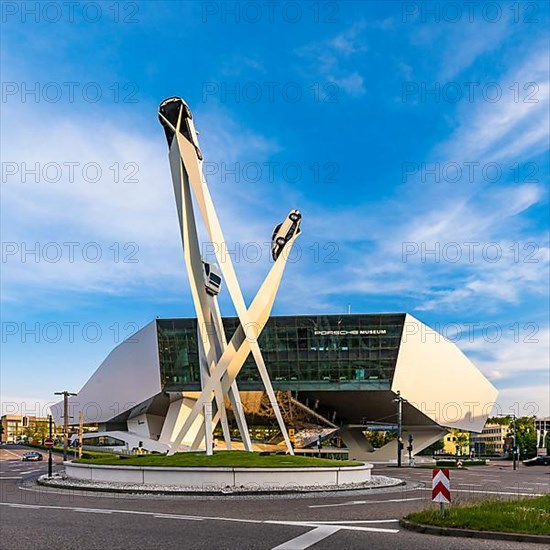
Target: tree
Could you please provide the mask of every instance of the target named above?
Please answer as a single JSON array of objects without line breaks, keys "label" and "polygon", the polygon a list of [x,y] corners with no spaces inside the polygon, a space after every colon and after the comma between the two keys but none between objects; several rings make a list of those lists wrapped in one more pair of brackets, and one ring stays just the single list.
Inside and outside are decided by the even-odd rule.
[{"label": "tree", "polygon": [[42,444],[48,435],[49,431],[49,429],[48,422],[42,421],[37,423],[36,430],[35,434],[39,441],[40,440]]},{"label": "tree", "polygon": [[369,430],[365,432],[366,438],[370,441],[374,448],[381,448],[393,439],[395,439],[397,434],[393,431],[379,431]]},{"label": "tree", "polygon": [[443,450],[444,446],[444,441],[442,437],[441,439],[440,439],[418,453],[421,456],[429,456],[433,455],[437,452]]},{"label": "tree", "polygon": [[[520,417],[516,419],[516,445],[519,447],[522,458],[530,458],[536,456],[537,452],[537,444],[535,424],[535,417]],[[511,434],[514,434],[513,423],[510,427]]]},{"label": "tree", "polygon": [[459,449],[459,453],[464,454],[469,454],[469,443],[470,439],[469,434],[465,432],[461,432],[457,431],[456,434],[456,444]]},{"label": "tree", "polygon": [[491,424],[504,425],[508,426],[509,425],[513,422],[513,417],[511,416],[498,416],[496,417],[489,417],[486,422],[486,424]]}]

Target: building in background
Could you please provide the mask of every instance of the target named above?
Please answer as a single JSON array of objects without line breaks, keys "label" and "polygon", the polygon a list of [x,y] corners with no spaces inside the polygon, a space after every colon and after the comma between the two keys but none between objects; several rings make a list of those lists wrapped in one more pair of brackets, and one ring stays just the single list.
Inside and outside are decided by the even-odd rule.
[{"label": "building in background", "polygon": [[[308,429],[306,440],[315,442],[311,425],[297,426],[299,415],[315,422],[319,429],[338,435],[348,448],[350,458],[383,461],[396,459],[398,442],[394,439],[376,450],[363,433],[384,423],[389,431],[397,428],[397,391],[403,399],[402,420],[404,444],[413,435],[413,455],[440,439],[452,428],[460,432],[481,432],[491,408],[471,408],[471,403],[494,403],[498,392],[456,345],[410,315],[402,314],[381,314],[271,316],[259,338],[259,344],[281,408],[285,413],[285,424],[294,430]],[[195,318],[154,320],[114,349],[75,397],[69,399],[69,421],[76,424],[82,409],[85,424],[99,424],[99,432],[88,435],[105,448],[138,448],[165,453],[185,419],[182,409],[190,411],[201,390],[197,322]],[[249,425],[273,425],[263,386],[253,360],[249,356],[237,378],[242,403]],[[228,341],[237,328],[238,318],[223,318]],[[62,401],[51,408],[57,423],[61,418],[63,405]],[[179,450],[186,450],[191,443],[185,440]]]},{"label": "building in background", "polygon": [[477,433],[471,434],[471,442],[470,446],[474,451],[476,455],[481,455],[492,454],[502,456],[513,446],[512,439],[509,435],[511,430],[510,423],[487,423],[484,427],[481,433]]},{"label": "building in background", "polygon": [[49,432],[49,421],[47,417],[26,416],[14,415],[3,415],[1,418],[1,424],[2,428],[1,439],[1,443],[12,443],[31,440],[41,441],[47,437]]},{"label": "building in background", "polygon": [[461,431],[452,429],[449,433],[443,437],[443,447],[442,451],[446,454],[453,454],[466,455],[470,453],[470,433],[466,431]]}]

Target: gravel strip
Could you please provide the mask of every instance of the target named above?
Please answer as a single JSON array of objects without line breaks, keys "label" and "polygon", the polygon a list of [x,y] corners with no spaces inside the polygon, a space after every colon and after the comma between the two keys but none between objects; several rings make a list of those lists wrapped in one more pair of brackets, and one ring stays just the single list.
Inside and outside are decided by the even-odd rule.
[{"label": "gravel strip", "polygon": [[116,482],[104,482],[72,479],[67,477],[63,474],[54,474],[51,479],[46,475],[40,476],[37,481],[39,485],[65,489],[80,489],[85,490],[124,493],[175,494],[190,494],[201,495],[216,494],[233,495],[287,493],[310,493],[388,488],[404,485],[404,481],[400,479],[373,475],[369,482],[357,484],[345,484],[330,486],[299,486],[291,483],[283,486],[261,486],[257,485],[234,487],[227,486],[223,487],[217,485],[209,484],[201,488],[172,485],[140,484]]}]

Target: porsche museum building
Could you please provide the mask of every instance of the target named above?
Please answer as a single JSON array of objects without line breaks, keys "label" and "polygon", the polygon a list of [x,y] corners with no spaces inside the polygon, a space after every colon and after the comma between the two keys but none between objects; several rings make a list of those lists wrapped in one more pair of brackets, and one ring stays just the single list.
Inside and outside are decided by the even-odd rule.
[{"label": "porsche museum building", "polygon": [[[497,397],[497,390],[457,346],[409,314],[368,314],[271,316],[258,340],[271,380],[288,427],[311,435],[300,440],[304,447],[315,443],[319,434],[338,435],[352,458],[384,461],[396,457],[396,439],[379,449],[374,449],[365,435],[366,429],[395,429],[397,420],[397,391],[403,399],[402,412],[403,441],[411,434],[414,438],[413,455],[435,442],[451,428],[480,433]],[[197,320],[193,318],[155,319],[114,349],[69,404],[69,416],[77,419],[82,409],[85,424],[97,426],[99,431],[85,435],[84,444],[112,449],[142,447],[150,451],[165,452],[168,448],[174,424],[172,409],[181,411],[181,400],[187,400],[190,410],[201,389]],[[257,368],[250,354],[236,381],[249,426],[273,422]],[[222,319],[228,341],[239,325],[237,317]],[[58,423],[63,413],[61,402],[51,408]]]}]

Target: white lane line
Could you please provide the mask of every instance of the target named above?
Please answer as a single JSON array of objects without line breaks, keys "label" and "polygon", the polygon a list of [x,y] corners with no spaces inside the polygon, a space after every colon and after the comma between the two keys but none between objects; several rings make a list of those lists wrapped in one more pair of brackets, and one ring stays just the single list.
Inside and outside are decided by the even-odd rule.
[{"label": "white lane line", "polygon": [[92,509],[75,509],[72,511],[83,513],[87,513],[106,514],[110,514],[114,513],[110,510]]},{"label": "white lane line", "polygon": [[7,449],[2,449],[3,452],[10,454],[16,457],[20,460],[21,460],[21,455],[18,454],[14,452]]},{"label": "white lane line", "polygon": [[14,503],[0,503],[4,505],[8,505],[8,507],[21,508],[26,508],[39,509],[43,506],[37,505],[20,504]]},{"label": "white lane line", "polygon": [[321,541],[328,537],[339,530],[339,527],[320,526],[284,543],[273,548],[272,550],[304,550]]},{"label": "white lane line", "polygon": [[199,521],[203,521],[203,519],[201,518],[190,516],[179,515],[173,514],[157,514],[153,516],[153,517],[161,519],[177,519],[186,520]]},{"label": "white lane line", "polygon": [[358,501],[354,501],[335,504],[311,505],[307,508],[316,508],[337,507],[355,505],[371,504],[390,503],[411,501],[426,500],[422,497],[410,497],[412,498],[395,499],[377,500],[365,501],[367,500]]},{"label": "white lane line", "polygon": [[[521,490],[524,491],[529,491],[531,490],[534,491],[538,489],[534,488],[523,486],[507,486],[509,487],[504,487],[504,489],[511,489],[517,491]],[[545,485],[550,489],[550,485],[548,484]]]},{"label": "white lane line", "polygon": [[45,509],[68,511],[97,512],[114,513],[148,516],[152,517],[159,516],[172,516],[181,519],[183,518],[195,520],[211,520],[228,521],[244,523],[264,523],[264,521],[260,520],[233,518],[202,516],[190,516],[167,514],[163,514],[156,512],[151,512],[131,510],[84,508],[75,507],[55,506],[33,505],[13,503],[0,502],[0,506],[4,506],[22,508]]},{"label": "white lane line", "polygon": [[451,492],[477,493],[482,494],[504,495],[521,496],[544,496],[544,493],[522,493],[518,492],[492,491],[477,490],[467,489],[453,489],[451,486]]},{"label": "white lane line", "polygon": [[[308,522],[298,522],[278,520],[255,520],[235,518],[216,517],[206,516],[191,516],[164,514],[160,514],[157,512],[151,512],[128,510],[87,508],[56,506],[35,505],[0,502],[0,506],[5,506],[15,508],[42,509],[98,513],[117,513],[139,515],[160,518],[158,517],[177,519],[200,520],[229,521],[243,523],[267,524],[293,526],[302,526],[314,528],[323,527],[334,530],[345,530],[375,532],[396,534],[400,529],[391,529],[368,527],[357,525],[318,523],[314,521]],[[384,523],[389,520],[381,520],[375,523]],[[390,520],[394,522],[397,520]]]}]

